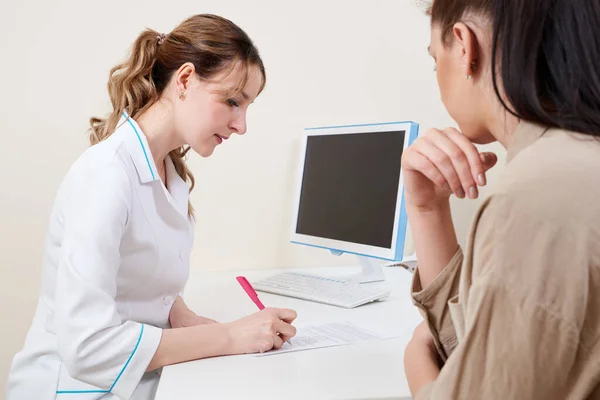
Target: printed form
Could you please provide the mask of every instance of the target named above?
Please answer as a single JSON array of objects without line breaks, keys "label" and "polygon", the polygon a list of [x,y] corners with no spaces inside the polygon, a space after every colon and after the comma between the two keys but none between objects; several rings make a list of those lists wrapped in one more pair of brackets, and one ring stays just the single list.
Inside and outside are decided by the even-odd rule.
[{"label": "printed form", "polygon": [[315,349],[319,348],[346,345],[364,341],[388,339],[400,336],[400,333],[375,331],[359,325],[345,321],[340,322],[333,322],[314,324],[309,324],[297,327],[297,334],[291,339],[292,345],[286,342],[280,349],[274,350],[260,354],[254,354],[255,357],[260,357],[274,355],[291,352]]}]

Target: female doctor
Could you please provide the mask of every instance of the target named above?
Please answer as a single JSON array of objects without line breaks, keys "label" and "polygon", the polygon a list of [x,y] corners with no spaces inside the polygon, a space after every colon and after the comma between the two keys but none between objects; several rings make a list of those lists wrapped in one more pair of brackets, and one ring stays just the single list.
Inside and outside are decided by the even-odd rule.
[{"label": "female doctor", "polygon": [[166,35],[147,29],[136,39],[129,59],[111,70],[108,88],[113,110],[107,119],[91,118],[91,146],[74,164],[60,186],[52,213],[46,242],[42,289],[36,313],[23,349],[13,359],[7,390],[7,399],[150,399],[154,397],[162,366],[206,357],[268,351],[296,334],[291,324],[297,313],[287,309],[267,309],[230,323],[220,323],[198,316],[189,310],[180,296],[189,274],[189,257],[193,240],[193,210],[187,198],[195,180],[183,160],[190,148],[205,158],[233,134],[243,135],[246,130],[246,111],[265,86],[265,70],[257,50],[245,32],[228,20],[214,15],[195,15]]}]

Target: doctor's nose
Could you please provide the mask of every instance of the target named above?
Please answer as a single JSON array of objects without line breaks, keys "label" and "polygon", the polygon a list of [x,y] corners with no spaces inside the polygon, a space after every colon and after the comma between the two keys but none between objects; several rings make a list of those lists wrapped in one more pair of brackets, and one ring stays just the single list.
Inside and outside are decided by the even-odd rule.
[{"label": "doctor's nose", "polygon": [[229,127],[232,133],[235,133],[239,135],[243,135],[246,133],[247,127],[246,121],[246,117],[245,115],[233,121],[232,122]]}]

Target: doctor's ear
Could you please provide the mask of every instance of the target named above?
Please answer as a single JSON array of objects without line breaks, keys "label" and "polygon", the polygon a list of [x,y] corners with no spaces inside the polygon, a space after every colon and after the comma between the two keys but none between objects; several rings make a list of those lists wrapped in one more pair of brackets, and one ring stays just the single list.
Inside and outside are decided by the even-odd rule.
[{"label": "doctor's ear", "polygon": [[190,81],[196,73],[195,67],[192,63],[188,62],[182,65],[176,72],[175,77],[175,83],[179,97],[182,101],[185,97],[185,95],[189,85]]}]

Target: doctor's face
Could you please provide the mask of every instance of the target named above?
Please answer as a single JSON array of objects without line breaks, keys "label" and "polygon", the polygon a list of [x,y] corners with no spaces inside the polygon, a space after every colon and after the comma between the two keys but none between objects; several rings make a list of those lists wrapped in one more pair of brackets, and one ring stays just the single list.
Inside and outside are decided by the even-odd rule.
[{"label": "doctor's face", "polygon": [[207,157],[211,155],[217,146],[221,145],[234,134],[243,135],[246,131],[246,114],[249,106],[259,94],[263,81],[262,74],[257,66],[248,66],[248,80],[242,92],[234,96],[227,96],[239,83],[244,72],[237,68],[227,75],[223,74],[209,81],[200,80],[195,73],[190,77],[184,100],[177,103],[175,127],[180,138],[202,157]]}]

